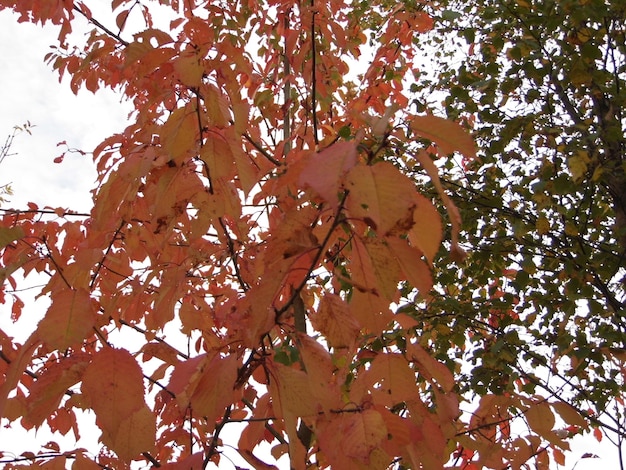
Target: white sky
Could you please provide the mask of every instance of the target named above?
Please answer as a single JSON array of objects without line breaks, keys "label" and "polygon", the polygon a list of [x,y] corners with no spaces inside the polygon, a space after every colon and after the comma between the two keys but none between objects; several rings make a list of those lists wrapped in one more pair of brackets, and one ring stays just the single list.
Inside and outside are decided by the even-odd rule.
[{"label": "white sky", "polygon": [[[15,194],[10,199],[9,207],[22,208],[31,200],[41,206],[63,207],[81,211],[90,210],[90,192],[95,182],[95,171],[90,155],[67,154],[62,164],[56,164],[52,161],[65,149],[56,145],[65,140],[69,146],[88,152],[106,137],[123,129],[130,106],[109,90],[102,90],[95,96],[85,89],[76,96],[71,92],[67,83],[59,84],[57,75],[42,60],[56,40],[56,28],[49,25],[44,28],[26,23],[18,24],[14,15],[6,11],[0,12],[0,143],[11,133],[13,127],[29,121],[33,126],[31,136],[23,132],[16,137],[11,151],[14,155],[7,157],[0,167],[0,185],[10,182]],[[618,468],[617,450],[605,441],[601,444],[589,436],[572,441],[572,452],[567,458],[565,469],[589,470],[603,467],[607,469]],[[49,440],[45,433],[20,435],[16,431],[0,428],[0,450],[11,450],[18,454],[27,450],[38,451],[40,446]],[[0,305],[0,329],[11,329],[9,314],[10,305]],[[87,439],[78,445],[93,448],[94,437],[86,433]],[[595,454],[602,458],[578,460],[585,453]],[[40,318],[41,312],[32,312],[32,314]],[[14,448],[6,449],[9,441]],[[27,319],[28,324],[35,325],[34,321]],[[29,314],[28,303],[24,315]],[[75,446],[68,444],[67,450]]]}]

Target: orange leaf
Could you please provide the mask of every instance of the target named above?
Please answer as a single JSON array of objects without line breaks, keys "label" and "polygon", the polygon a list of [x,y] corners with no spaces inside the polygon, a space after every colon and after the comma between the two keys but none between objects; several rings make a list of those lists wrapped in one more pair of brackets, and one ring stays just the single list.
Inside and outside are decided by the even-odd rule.
[{"label": "orange leaf", "polygon": [[350,313],[348,304],[338,295],[328,293],[321,298],[318,308],[309,317],[314,328],[323,334],[331,347],[337,348],[348,347],[352,347],[355,343],[359,334],[360,326],[358,322]]},{"label": "orange leaf", "polygon": [[236,355],[232,354],[224,357],[217,355],[210,361],[206,363],[203,372],[194,389],[190,400],[191,406],[195,413],[204,417],[211,428],[223,414],[227,406],[233,403],[237,398],[234,388],[237,377],[238,360]]},{"label": "orange leaf", "polygon": [[564,402],[558,401],[550,404],[555,411],[567,424],[585,429],[589,428],[588,427],[588,423],[578,411],[574,407]]},{"label": "orange leaf", "polygon": [[277,466],[267,464],[254,455],[250,450],[245,449],[239,452],[245,460],[256,469],[261,470],[278,470]]},{"label": "orange leaf", "polygon": [[181,82],[186,86],[195,88],[200,86],[204,72],[204,68],[200,61],[199,57],[195,51],[182,53],[178,58],[173,61],[174,68]]},{"label": "orange leaf", "polygon": [[421,250],[431,265],[440,247],[442,239],[442,230],[441,217],[439,213],[432,203],[422,195],[416,194],[417,207],[413,214],[413,220],[414,224],[408,233],[409,240],[413,246]]},{"label": "orange leaf", "polygon": [[305,463],[306,451],[297,434],[298,417],[313,417],[317,415],[317,407],[312,393],[309,386],[308,378],[304,372],[283,365],[274,361],[268,361],[267,366],[270,374],[269,383],[269,390],[272,397],[273,407],[278,417],[283,419],[286,431],[289,438],[289,452],[292,468],[296,470],[305,470]]},{"label": "orange leaf", "polygon": [[75,459],[72,466],[72,470],[100,470],[102,469],[101,465],[96,464],[94,461],[89,458],[82,452],[77,452],[75,455]]},{"label": "orange leaf", "polygon": [[[103,433],[103,442],[109,446],[122,459],[127,461],[131,460],[144,452],[152,452],[155,447],[155,442],[156,424],[155,417],[147,406],[143,406],[124,418],[120,423],[119,426],[110,437]],[[112,440],[108,442],[109,437]]]},{"label": "orange leaf", "polygon": [[476,158],[476,150],[474,141],[470,134],[458,124],[447,119],[430,115],[428,116],[414,116],[411,121],[411,128],[416,134],[433,142],[439,147],[444,155],[452,154],[456,151],[460,152],[468,158]]},{"label": "orange leaf", "polygon": [[406,278],[412,286],[416,288],[423,297],[427,296],[432,288],[432,278],[430,270],[427,264],[423,261],[421,252],[415,248],[408,245],[405,239],[390,237],[387,242]]},{"label": "orange leaf", "polygon": [[230,111],[226,98],[217,87],[211,84],[207,84],[203,89],[204,99],[205,97],[205,103],[210,124],[219,128],[223,128],[227,126],[230,118]]},{"label": "orange leaf", "polygon": [[87,289],[68,289],[55,290],[51,296],[51,304],[45,316],[38,325],[38,333],[45,344],[54,349],[63,350],[81,343],[86,337],[92,333],[96,318],[96,309]]},{"label": "orange leaf", "polygon": [[388,246],[387,240],[382,240],[378,238],[373,238],[369,237],[363,239],[363,243],[369,257],[377,285],[380,289],[381,294],[386,298],[390,300],[395,300],[398,292],[398,284],[401,279],[401,274],[397,259],[393,255]]},{"label": "orange leaf", "polygon": [[415,373],[401,354],[386,354],[382,353],[377,355],[367,371],[358,377],[351,390],[351,400],[357,403],[362,402],[367,392],[371,393],[375,402],[390,407],[398,403],[418,399],[419,391],[417,387]]},{"label": "orange leaf", "polygon": [[5,416],[5,410],[9,393],[15,388],[26,368],[30,362],[35,351],[42,343],[37,336],[36,330],[20,348],[15,358],[11,361],[5,374],[5,378],[0,389],[0,418]]},{"label": "orange leaf", "polygon": [[390,310],[389,305],[389,301],[380,296],[375,293],[361,290],[358,287],[353,290],[349,305],[350,313],[362,327],[369,333],[376,335],[380,335],[393,319],[393,315]]},{"label": "orange leaf", "polygon": [[197,116],[191,107],[183,107],[173,111],[164,125],[162,126],[160,134],[161,143],[170,156],[176,163],[180,163],[191,154],[190,153],[196,150],[197,144],[197,139],[199,134]]},{"label": "orange leaf", "polygon": [[464,259],[465,254],[458,244],[458,236],[460,231],[461,221],[461,217],[457,207],[451,199],[446,193],[441,183],[439,176],[439,171],[430,157],[426,152],[418,152],[415,157],[427,172],[433,184],[437,190],[446,208],[452,227],[451,241],[452,243],[451,255],[455,261]]},{"label": "orange leaf", "polygon": [[565,464],[565,456],[563,452],[559,449],[553,447],[552,452],[555,462],[559,465],[564,466]]},{"label": "orange leaf", "polygon": [[156,420],[145,403],[144,396],[143,375],[141,369],[129,351],[107,347],[97,352],[84,374],[81,389],[89,404],[96,414],[97,422],[102,431],[102,441],[123,459],[129,460],[144,452],[152,451],[155,444]]},{"label": "orange leaf", "polygon": [[303,333],[298,333],[298,348],[305,366],[311,392],[319,406],[324,412],[328,412],[332,409],[341,407],[341,391],[334,375],[335,367],[328,351],[317,341]]},{"label": "orange leaf", "polygon": [[406,233],[413,225],[413,212],[417,205],[415,197],[416,191],[414,183],[390,163],[383,162],[370,166],[356,166],[346,175],[345,187],[350,190],[346,205],[351,217],[360,218],[373,228],[380,235],[386,235],[390,233]]},{"label": "orange leaf", "polygon": [[407,358],[412,361],[415,361],[419,371],[426,379],[430,380],[435,379],[437,383],[441,386],[444,392],[451,392],[455,383],[454,377],[448,368],[442,363],[438,361],[427,353],[419,344],[411,342],[407,342],[406,349]]},{"label": "orange leaf", "polygon": [[[363,464],[370,468],[374,468],[369,466],[373,452],[378,449],[387,438],[387,427],[380,413],[372,408],[359,412],[347,412],[320,419],[316,428],[320,448],[330,463],[332,468],[358,468],[357,464]],[[385,462],[387,466],[390,462]],[[380,466],[376,468],[386,468]]]},{"label": "orange leaf", "polygon": [[338,193],[341,179],[345,173],[349,170],[356,164],[357,158],[356,147],[354,142],[339,142],[330,146],[318,153],[314,153],[306,157],[306,163],[300,175],[300,184],[307,185],[320,195],[323,199],[334,207],[338,206]]},{"label": "orange leaf", "polygon": [[555,424],[555,419],[553,411],[550,408],[547,402],[539,402],[541,403],[531,404],[530,406],[526,411],[525,416],[531,429],[541,436],[545,436],[550,434]]},{"label": "orange leaf", "polygon": [[53,363],[45,368],[31,387],[29,396],[27,398],[27,410],[24,419],[31,424],[37,427],[57,409],[66,391],[81,380],[84,371],[88,364],[89,355],[84,354],[76,354],[60,359],[58,363]]}]

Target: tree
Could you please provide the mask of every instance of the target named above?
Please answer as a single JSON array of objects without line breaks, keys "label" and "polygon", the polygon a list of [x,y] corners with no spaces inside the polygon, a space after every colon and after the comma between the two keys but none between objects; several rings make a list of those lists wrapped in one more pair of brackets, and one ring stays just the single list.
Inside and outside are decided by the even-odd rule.
[{"label": "tree", "polygon": [[[94,412],[103,448],[96,457],[82,449],[33,451],[29,461],[34,467],[45,461],[123,469],[133,461],[184,468],[203,468],[222,459],[225,430],[233,422],[246,423],[234,446],[254,468],[272,468],[257,445],[270,441],[274,459],[287,454],[292,468],[444,468],[545,466],[551,457],[560,463],[569,437],[601,419],[581,411],[582,396],[536,392],[547,383],[542,376],[522,371],[527,362],[545,365],[534,346],[589,361],[586,355],[560,351],[558,332],[577,319],[570,291],[531,279],[522,257],[497,258],[490,233],[518,237],[510,246],[534,247],[533,234],[553,235],[530,209],[535,225],[514,230],[511,193],[495,193],[500,162],[523,171],[484,144],[485,120],[479,120],[475,130],[481,150],[479,159],[472,139],[454,119],[467,124],[470,98],[449,103],[450,120],[413,109],[405,84],[416,76],[415,59],[432,28],[462,27],[451,6],[436,10],[416,2],[314,0],[310,2],[113,1],[113,17],[92,15],[86,2],[0,0],[0,6],[20,13],[20,20],[59,24],[59,45],[46,59],[75,90],[117,89],[135,104],[132,121],[122,133],[107,138],[92,152],[99,176],[90,215],[63,209],[4,210],[0,225],[2,303],[12,303],[12,319],[19,321],[22,307],[18,286],[23,277],[41,274],[49,278],[40,294],[51,299],[45,316],[22,345],[2,332],[0,415],[28,429],[46,426],[63,434],[80,432],[77,410]],[[496,198],[500,227],[484,222],[489,212],[449,166],[455,152],[485,198]],[[576,345],[589,344],[594,332],[620,328],[617,313],[575,336]],[[606,249],[616,240],[601,223],[580,237]],[[456,74],[450,69],[434,87],[454,96]],[[533,318],[526,306],[553,292],[557,297]],[[75,44],[70,32],[82,23],[94,27],[83,44]],[[471,237],[469,258],[459,244],[461,214],[466,214],[464,234]],[[592,390],[581,369],[570,383],[574,391]],[[600,364],[613,370],[620,356],[607,346]],[[360,76],[349,69],[371,49],[371,61]],[[156,28],[153,13],[167,10],[168,30]],[[496,8],[485,4],[472,11],[481,19]],[[119,340],[120,332],[136,333],[132,346]],[[460,366],[467,358],[475,362],[471,374]],[[417,94],[429,83],[418,80],[411,91]],[[570,220],[589,228],[580,214]],[[612,217],[606,206],[595,217]],[[527,428],[515,429],[515,420],[526,422]],[[528,190],[522,174],[516,184]],[[565,314],[562,327],[553,322]],[[488,95],[494,104],[499,90]]]},{"label": "tree", "polygon": [[439,358],[452,363],[460,358],[471,365],[462,381],[466,390],[481,396],[487,393],[539,393],[550,396],[589,419],[599,437],[601,430],[614,437],[620,453],[624,435],[623,374],[625,338],[626,198],[626,117],[624,113],[626,80],[625,5],[617,1],[455,1],[441,1],[432,34],[420,40],[435,66],[411,87],[415,102],[451,119],[463,122],[476,138],[479,151],[476,160],[457,162],[449,159],[440,178],[459,209],[464,222],[464,237],[470,247],[465,264],[457,270],[441,268],[436,275],[434,292],[440,293],[424,312],[422,329],[432,332]]}]

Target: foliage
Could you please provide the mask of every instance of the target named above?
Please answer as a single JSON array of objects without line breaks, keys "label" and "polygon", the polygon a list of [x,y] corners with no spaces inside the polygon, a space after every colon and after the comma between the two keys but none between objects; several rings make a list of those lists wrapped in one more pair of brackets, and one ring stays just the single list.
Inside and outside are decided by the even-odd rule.
[{"label": "foliage", "polygon": [[541,393],[568,404],[598,427],[616,433],[620,443],[625,430],[623,402],[624,384],[626,245],[626,117],[623,110],[626,103],[626,6],[620,1],[440,1],[432,34],[419,40],[435,66],[412,85],[413,100],[447,117],[465,123],[478,141],[478,158],[470,162],[449,160],[442,170],[441,179],[459,208],[464,221],[464,237],[471,249],[461,269],[443,268],[436,274],[434,299],[424,311],[407,305],[405,311],[425,319],[421,329],[431,335],[440,359],[472,363],[461,382],[467,391],[481,396],[487,393]]},{"label": "foliage", "polygon": [[[561,464],[571,436],[600,421],[600,400],[593,416],[580,413],[596,395],[620,397],[621,305],[613,285],[622,262],[618,236],[605,222],[619,218],[621,154],[609,153],[623,143],[604,114],[595,114],[591,82],[576,83],[568,65],[532,83],[539,68],[521,44],[535,43],[519,21],[535,14],[530,2],[443,3],[441,9],[415,2],[314,0],[310,2],[112,1],[113,17],[92,15],[85,1],[0,0],[24,21],[59,24],[59,43],[46,59],[75,92],[111,87],[134,103],[132,121],[122,133],[108,137],[92,152],[99,176],[88,217],[63,209],[5,210],[0,223],[0,303],[11,304],[11,319],[19,322],[23,305],[17,293],[24,277],[48,276],[40,295],[51,299],[49,308],[28,339],[19,345],[2,330],[0,415],[28,429],[46,426],[61,434],[80,433],[79,410],[94,412],[103,448],[96,457],[81,449],[33,453],[32,460],[123,468],[138,460],[176,468],[202,468],[211,463],[226,465],[223,450],[230,444],[255,468],[271,468],[258,446],[269,441],[274,459],[287,455],[292,468],[458,468],[546,466],[551,458]],[[481,52],[461,68],[441,68],[441,75],[421,78],[407,91],[423,46],[454,30]],[[448,120],[413,109],[409,94],[444,93]],[[551,76],[584,114],[555,122],[566,103],[553,103]],[[574,393],[567,394],[527,368],[532,365],[549,367]],[[549,47],[569,44],[558,25],[550,23]],[[609,41],[596,47],[614,50],[616,90],[623,51]],[[532,90],[540,92],[518,118],[514,104]],[[236,442],[224,441],[230,423],[246,423]],[[82,44],[70,32],[86,22],[94,28]],[[471,250],[468,257],[459,245],[461,214]],[[359,76],[349,69],[371,52],[371,60]],[[469,135],[455,121],[474,126],[479,155]],[[444,64],[452,51],[441,41],[436,52]],[[453,166],[452,154],[462,157],[463,173]],[[612,112],[618,113],[622,97],[614,93]],[[160,17],[166,9],[169,28],[158,28]],[[597,36],[611,38],[617,22]]]}]

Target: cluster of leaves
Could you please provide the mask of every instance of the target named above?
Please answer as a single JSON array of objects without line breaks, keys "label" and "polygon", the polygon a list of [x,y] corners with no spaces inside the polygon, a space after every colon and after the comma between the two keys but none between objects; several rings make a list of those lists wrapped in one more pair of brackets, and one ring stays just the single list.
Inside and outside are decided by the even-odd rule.
[{"label": "cluster of leaves", "polygon": [[[575,369],[597,381],[601,371],[586,368],[593,329],[605,328],[608,337],[618,313],[592,313],[598,321],[572,331],[581,316],[575,308],[584,288],[597,288],[580,268],[590,246],[610,260],[615,256],[607,245],[616,238],[601,223],[611,214],[606,202],[590,215],[570,201],[559,211],[559,201],[577,194],[569,173],[554,163],[525,166],[492,150],[484,137],[497,131],[507,153],[512,142],[539,149],[535,140],[548,131],[514,140],[516,126],[504,115],[476,126],[483,151],[478,159],[470,136],[454,121],[412,112],[405,86],[430,28],[462,27],[463,22],[447,23],[453,8],[429,12],[421,2],[313,0],[309,2],[259,1],[112,1],[112,23],[94,17],[84,1],[0,0],[0,7],[18,12],[20,20],[60,25],[59,45],[46,59],[76,92],[111,87],[134,103],[132,121],[124,131],[108,138],[92,152],[99,175],[91,212],[85,219],[64,209],[6,210],[0,220],[0,304],[12,303],[11,317],[18,322],[24,305],[18,295],[21,278],[39,274],[49,277],[40,295],[50,298],[50,308],[23,345],[0,330],[0,415],[28,429],[48,426],[55,432],[80,434],[77,410],[94,412],[104,448],[95,456],[82,449],[31,454],[35,466],[51,458],[58,466],[73,458],[79,467],[126,468],[134,459],[174,468],[202,468],[212,462],[225,465],[223,431],[230,423],[246,423],[235,447],[254,468],[274,468],[259,457],[258,445],[269,441],[274,459],[287,454],[292,468],[366,468],[520,467],[530,460],[544,467],[552,456],[561,463],[568,438],[588,422],[557,393],[534,395],[538,377],[521,371],[521,361],[545,361],[525,345],[535,342],[565,357],[580,357]],[[502,99],[500,47],[480,36],[481,54],[492,53],[494,90],[472,81],[488,71],[446,71],[438,81],[450,97],[445,111],[466,123],[478,111],[470,108],[477,95],[486,96],[484,108]],[[462,263],[466,255],[458,244],[461,211],[475,249],[460,270],[447,262]],[[558,249],[562,242],[582,247],[564,257],[537,255],[538,242]],[[461,153],[470,185],[463,185],[444,156]],[[82,22],[94,26],[83,45],[71,46],[71,29]],[[512,197],[513,187],[528,192],[536,180],[562,192]],[[433,201],[440,201],[452,230],[442,250],[443,224]],[[350,68],[368,49],[373,57],[358,77]],[[168,9],[169,29],[157,29],[151,14]],[[470,392],[482,397],[469,414],[459,412]],[[608,279],[612,268],[593,258],[598,267],[590,278]],[[487,21],[498,5],[483,10],[457,5]],[[479,364],[467,376],[460,364],[467,355]],[[120,331],[138,334],[132,345],[120,339]],[[421,80],[413,92],[440,86]],[[581,373],[573,386],[590,388]],[[556,152],[569,143],[553,136]],[[563,278],[533,275],[561,270]],[[516,172],[504,187],[502,171]],[[514,418],[528,424],[512,433]],[[453,184],[456,204],[444,190]],[[608,346],[599,353],[606,368]],[[541,216],[558,225],[546,228]],[[543,204],[536,215],[529,204]]]},{"label": "cluster of leaves", "polygon": [[442,360],[449,356],[471,363],[462,385],[474,393],[545,393],[571,405],[595,425],[616,432],[620,443],[625,430],[623,402],[626,336],[624,279],[626,264],[626,116],[623,109],[626,104],[626,6],[620,1],[485,0],[479,2],[441,1],[433,34],[418,38],[435,66],[411,87],[415,101],[467,125],[477,140],[480,157],[470,162],[450,159],[442,169],[442,181],[460,210],[464,223],[464,237],[471,249],[461,269],[443,268],[436,273],[434,300],[423,310],[409,304],[404,311],[426,320],[420,328],[430,334]]}]

